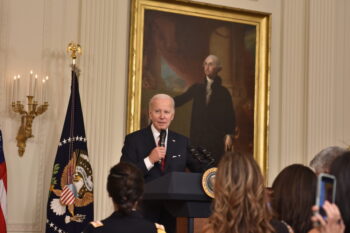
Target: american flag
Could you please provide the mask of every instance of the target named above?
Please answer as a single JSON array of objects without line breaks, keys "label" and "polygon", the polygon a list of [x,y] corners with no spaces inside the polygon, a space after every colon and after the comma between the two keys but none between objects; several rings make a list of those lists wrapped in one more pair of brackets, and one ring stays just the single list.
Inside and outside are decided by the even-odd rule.
[{"label": "american flag", "polygon": [[3,150],[3,142],[1,130],[0,131],[0,232],[2,233],[6,233],[6,223],[7,205],[7,176],[6,165]]}]

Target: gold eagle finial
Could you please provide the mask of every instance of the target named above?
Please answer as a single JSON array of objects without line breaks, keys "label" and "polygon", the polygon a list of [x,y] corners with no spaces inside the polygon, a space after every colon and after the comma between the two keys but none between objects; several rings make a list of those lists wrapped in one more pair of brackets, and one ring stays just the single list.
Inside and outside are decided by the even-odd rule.
[{"label": "gold eagle finial", "polygon": [[70,55],[74,61],[76,59],[78,55],[81,55],[82,51],[81,46],[78,44],[72,43],[74,42],[70,42],[68,45],[67,50],[68,53],[71,52],[71,55]]}]

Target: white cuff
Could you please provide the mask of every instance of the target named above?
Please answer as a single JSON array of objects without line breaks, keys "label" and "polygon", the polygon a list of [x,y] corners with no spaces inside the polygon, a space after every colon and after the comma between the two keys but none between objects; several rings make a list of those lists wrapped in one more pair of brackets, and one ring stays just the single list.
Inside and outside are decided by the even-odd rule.
[{"label": "white cuff", "polygon": [[153,168],[154,164],[150,161],[149,157],[147,156],[144,160],[145,165],[148,171],[152,168]]}]

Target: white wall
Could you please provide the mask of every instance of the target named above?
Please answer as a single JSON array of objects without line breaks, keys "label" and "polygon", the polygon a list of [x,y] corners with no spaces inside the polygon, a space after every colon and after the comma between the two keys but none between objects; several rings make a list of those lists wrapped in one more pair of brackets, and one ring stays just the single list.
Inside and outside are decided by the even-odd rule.
[{"label": "white wall", "polygon": [[[83,46],[83,56],[78,60],[82,73],[80,79],[80,92],[82,100],[89,151],[94,174],[95,196],[95,218],[100,219],[106,217],[112,210],[111,202],[105,193],[105,181],[109,168],[118,161],[125,132],[127,69],[128,62],[129,0],[106,0],[102,1],[86,0],[0,0],[0,127],[3,131],[5,155],[8,168],[8,219],[10,232],[43,232],[49,182],[69,96],[70,77],[69,58],[65,51],[67,44],[71,41],[78,41]],[[322,148],[331,145],[341,145],[350,144],[350,126],[349,121],[350,111],[346,104],[350,94],[347,88],[350,84],[349,74],[350,46],[347,42],[350,38],[350,15],[345,13],[350,10],[350,1],[342,0],[263,0],[203,0],[202,2],[272,13],[271,34],[271,70],[269,146],[269,179],[270,183],[282,167],[296,162],[307,164],[311,157]],[[19,116],[10,111],[11,91],[11,79],[16,73],[26,74],[31,69],[50,76],[49,86],[50,90],[48,111],[34,120],[33,133],[35,137],[28,140],[26,151],[22,159],[18,156],[15,137],[19,126]]]}]

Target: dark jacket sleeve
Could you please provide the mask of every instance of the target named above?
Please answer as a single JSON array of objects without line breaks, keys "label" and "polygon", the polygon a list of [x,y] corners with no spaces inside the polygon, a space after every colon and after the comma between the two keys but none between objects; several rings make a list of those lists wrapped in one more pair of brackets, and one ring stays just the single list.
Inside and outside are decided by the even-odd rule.
[{"label": "dark jacket sleeve", "polygon": [[144,158],[139,155],[138,153],[137,140],[134,139],[136,138],[129,135],[128,134],[125,138],[124,145],[122,149],[122,155],[120,161],[123,161],[135,164],[143,173],[145,176],[148,172],[148,171],[144,162]]},{"label": "dark jacket sleeve", "polygon": [[197,84],[193,84],[195,85],[190,86],[185,92],[180,95],[174,97],[175,105],[175,107],[177,107],[181,106],[194,98],[195,89],[197,88]]},{"label": "dark jacket sleeve", "polygon": [[93,233],[94,231],[94,227],[90,224],[92,223],[89,223],[84,230],[83,233]]}]

